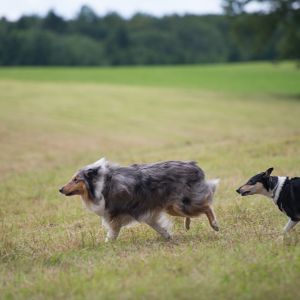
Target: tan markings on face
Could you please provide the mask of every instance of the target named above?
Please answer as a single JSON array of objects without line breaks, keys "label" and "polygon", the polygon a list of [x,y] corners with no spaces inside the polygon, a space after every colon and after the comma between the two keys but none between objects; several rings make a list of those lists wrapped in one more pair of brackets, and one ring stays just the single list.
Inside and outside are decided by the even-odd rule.
[{"label": "tan markings on face", "polygon": [[254,185],[245,185],[240,188],[241,193],[248,192],[249,192],[249,195],[258,194],[265,194],[267,192],[264,187],[262,183],[258,182]]},{"label": "tan markings on face", "polygon": [[87,191],[86,192],[86,187],[83,181],[78,179],[75,175],[70,182],[66,184],[63,188],[63,193],[66,195],[84,195]]}]

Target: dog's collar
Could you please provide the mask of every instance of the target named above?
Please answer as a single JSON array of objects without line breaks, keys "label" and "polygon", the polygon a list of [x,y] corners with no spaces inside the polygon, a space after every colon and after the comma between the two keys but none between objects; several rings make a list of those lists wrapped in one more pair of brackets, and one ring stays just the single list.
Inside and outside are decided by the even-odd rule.
[{"label": "dog's collar", "polygon": [[272,198],[274,202],[275,203],[277,204],[278,199],[283,186],[287,178],[287,177],[278,176],[278,180],[276,185],[274,189],[273,188],[273,193]]}]

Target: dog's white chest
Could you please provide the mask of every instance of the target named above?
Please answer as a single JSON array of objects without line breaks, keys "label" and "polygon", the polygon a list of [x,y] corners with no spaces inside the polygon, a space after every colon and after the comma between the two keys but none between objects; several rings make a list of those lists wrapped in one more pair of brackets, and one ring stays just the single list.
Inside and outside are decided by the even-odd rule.
[{"label": "dog's white chest", "polygon": [[90,211],[91,211],[100,216],[103,216],[105,211],[105,201],[103,197],[102,198],[98,204],[97,204],[90,202],[83,201],[86,208]]}]

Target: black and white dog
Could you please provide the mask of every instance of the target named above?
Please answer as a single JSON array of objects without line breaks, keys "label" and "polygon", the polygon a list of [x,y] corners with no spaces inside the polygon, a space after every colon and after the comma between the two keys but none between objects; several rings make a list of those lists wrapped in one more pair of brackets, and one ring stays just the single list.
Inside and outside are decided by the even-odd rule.
[{"label": "black and white dog", "polygon": [[236,190],[240,194],[244,196],[256,194],[260,194],[271,198],[281,211],[285,213],[289,217],[289,221],[284,228],[284,233],[288,233],[300,220],[300,177],[290,178],[286,177],[270,176],[274,168],[270,168],[266,171],[258,174],[250,178],[247,183]]},{"label": "black and white dog", "polygon": [[170,161],[148,164],[135,164],[125,167],[111,163],[103,158],[98,161],[79,170],[68,183],[58,191],[67,196],[80,195],[86,207],[101,217],[104,225],[108,231],[106,241],[113,240],[117,238],[121,228],[135,221],[146,223],[165,238],[170,238],[170,224],[165,213],[186,218],[185,226],[189,230],[190,218],[198,216],[205,213],[212,228],[216,231],[220,230],[212,207],[212,203],[218,180],[205,180],[204,172],[194,162]]}]

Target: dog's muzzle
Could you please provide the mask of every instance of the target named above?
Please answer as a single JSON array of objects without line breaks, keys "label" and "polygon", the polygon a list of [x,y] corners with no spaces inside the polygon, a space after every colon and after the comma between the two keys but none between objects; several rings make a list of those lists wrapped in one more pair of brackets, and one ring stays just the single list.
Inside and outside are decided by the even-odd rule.
[{"label": "dog's muzzle", "polygon": [[246,196],[246,195],[250,194],[250,191],[242,191],[241,188],[239,188],[235,191],[242,196]]},{"label": "dog's muzzle", "polygon": [[243,192],[241,188],[241,187],[237,189],[236,192],[241,195],[243,194]]},{"label": "dog's muzzle", "polygon": [[59,189],[59,192],[66,196],[72,196],[77,194],[79,192],[77,190],[75,191],[65,193],[67,192],[65,192],[63,187]]}]

